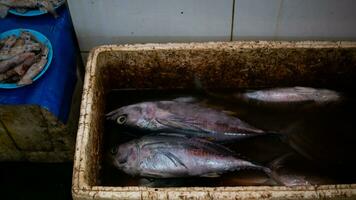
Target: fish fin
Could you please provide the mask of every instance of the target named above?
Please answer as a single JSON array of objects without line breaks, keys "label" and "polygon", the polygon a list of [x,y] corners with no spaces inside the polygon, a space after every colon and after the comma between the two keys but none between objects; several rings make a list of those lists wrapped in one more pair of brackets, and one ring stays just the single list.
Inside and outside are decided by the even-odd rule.
[{"label": "fish fin", "polygon": [[177,166],[179,166],[179,165],[184,167],[184,168],[188,169],[186,165],[178,158],[176,156],[169,152],[163,152],[164,157],[165,156],[170,160]]},{"label": "fish fin", "polygon": [[188,131],[203,132],[207,132],[205,131],[199,127],[198,128],[199,123],[192,119],[187,119],[173,115],[163,119],[156,119],[159,123],[168,127],[175,129],[181,129],[182,131],[186,130]]},{"label": "fish fin", "polygon": [[277,170],[283,166],[283,164],[287,158],[288,158],[294,155],[294,153],[292,152],[290,152],[276,158],[270,162],[269,167],[272,170]]},{"label": "fish fin", "polygon": [[148,136],[161,136],[176,137],[189,138],[186,134],[180,133],[170,133],[166,132],[168,133],[164,133],[158,132],[160,133],[153,133]]},{"label": "fish fin", "polygon": [[279,168],[280,168],[283,166],[283,162],[290,157],[296,154],[292,153],[294,152],[291,152],[284,154],[271,161],[268,168],[266,166],[263,170],[270,178],[274,180],[277,184],[282,185],[284,186],[285,184],[281,179],[277,172]]},{"label": "fish fin", "polygon": [[215,172],[210,172],[212,173],[206,173],[208,174],[201,175],[201,177],[214,178],[220,177],[220,174],[219,174]]},{"label": "fish fin", "polygon": [[4,5],[0,4],[0,18],[5,18],[6,17],[8,13],[9,7]]},{"label": "fish fin", "polygon": [[173,101],[184,103],[193,103],[198,102],[198,99],[194,97],[181,97],[173,99]]},{"label": "fish fin", "polygon": [[227,115],[233,116],[237,116],[238,114],[236,112],[228,110],[223,110],[221,111]]}]

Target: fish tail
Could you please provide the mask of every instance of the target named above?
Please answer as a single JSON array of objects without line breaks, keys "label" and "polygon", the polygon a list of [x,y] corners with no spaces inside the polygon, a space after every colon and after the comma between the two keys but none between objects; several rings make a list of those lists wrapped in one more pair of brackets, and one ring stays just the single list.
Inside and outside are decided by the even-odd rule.
[{"label": "fish tail", "polygon": [[29,79],[21,79],[17,84],[22,86],[23,85],[27,85],[32,84],[33,81]]},{"label": "fish tail", "polygon": [[284,160],[293,155],[293,153],[285,153],[287,154],[283,154],[283,155],[276,158],[269,163],[269,167],[264,170],[267,175],[277,183],[280,185],[285,185],[281,179],[277,172],[279,168],[281,168],[283,164]]}]

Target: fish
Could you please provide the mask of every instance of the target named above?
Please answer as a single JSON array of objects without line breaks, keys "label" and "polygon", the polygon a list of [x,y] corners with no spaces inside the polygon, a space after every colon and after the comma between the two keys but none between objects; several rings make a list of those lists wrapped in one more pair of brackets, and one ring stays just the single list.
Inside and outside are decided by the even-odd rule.
[{"label": "fish", "polygon": [[30,32],[26,31],[22,31],[20,35],[20,38],[18,38],[24,41],[24,44],[33,44],[33,42],[40,43],[37,40]]},{"label": "fish", "polygon": [[9,8],[8,6],[1,4],[0,5],[0,19],[5,18],[7,16]]},{"label": "fish", "polygon": [[272,134],[263,130],[256,128],[234,116],[232,116],[224,112],[192,101],[190,102],[185,99],[180,98],[167,101],[159,101],[143,102],[121,107],[107,114],[106,116],[108,120],[116,121],[118,125],[156,132],[177,132],[192,136],[193,137],[200,137],[214,141],[220,142],[224,142],[243,139],[261,135]]},{"label": "fish", "polygon": [[17,47],[25,45],[25,41],[20,37],[18,38],[17,39],[13,47]]},{"label": "fish", "polygon": [[37,43],[31,43],[33,44],[28,44],[21,46],[15,46],[8,51],[0,51],[0,61],[9,59],[13,57],[22,53],[27,52],[40,51],[41,49],[41,45]]},{"label": "fish", "polygon": [[17,39],[15,35],[12,35],[10,36],[5,40],[2,48],[1,47],[1,51],[8,51],[13,47],[16,42]]},{"label": "fish", "polygon": [[24,8],[16,8],[16,12],[24,14],[24,13],[28,12],[28,9]]},{"label": "fish", "polygon": [[19,82],[16,83],[19,85],[27,85],[32,84],[34,78],[42,71],[45,66],[47,62],[48,48],[43,46],[44,49],[41,56],[39,60],[40,61],[36,63],[31,66],[24,75]]},{"label": "fish", "polygon": [[275,88],[236,94],[235,97],[238,98],[245,100],[243,101],[265,104],[275,104],[279,105],[284,104],[311,103],[324,104],[324,103],[335,102],[341,100],[341,96],[338,92],[326,89],[320,89],[308,87],[301,87],[297,87]]},{"label": "fish", "polygon": [[11,58],[11,59],[3,61],[0,62],[0,73],[3,73],[12,68],[22,63],[30,56],[36,55],[34,53],[30,52],[26,52],[21,54],[20,54]]},{"label": "fish", "polygon": [[0,82],[8,79],[15,75],[22,76],[24,75],[30,66],[34,64],[36,60],[36,56],[35,55],[31,55],[26,58],[23,63],[20,64],[10,70],[9,70],[2,74],[0,74]]},{"label": "fish", "polygon": [[259,170],[271,175],[271,171],[268,167],[260,166],[249,161],[238,158],[234,153],[225,147],[202,139],[190,139],[184,136],[175,135],[177,136],[160,134],[156,135],[145,136],[114,147],[110,153],[115,167],[132,176],[159,178],[199,177],[218,177],[224,173],[246,169]]},{"label": "fish", "polygon": [[43,11],[46,11],[50,13],[56,18],[58,18],[58,16],[59,16],[55,10],[55,8],[53,4],[51,2],[47,1],[39,1],[39,5],[40,5],[39,9]]},{"label": "fish", "polygon": [[67,1],[64,0],[49,0],[50,2],[50,4],[51,2],[54,7],[58,7],[62,5]]},{"label": "fish", "polygon": [[0,6],[1,4],[0,11],[0,17],[2,18],[6,17],[9,9],[12,8],[16,9],[23,13],[25,10],[32,9],[38,9],[51,13],[55,18],[56,16],[57,19],[58,15],[55,10],[55,8],[52,2],[54,1],[42,0],[0,0]]}]

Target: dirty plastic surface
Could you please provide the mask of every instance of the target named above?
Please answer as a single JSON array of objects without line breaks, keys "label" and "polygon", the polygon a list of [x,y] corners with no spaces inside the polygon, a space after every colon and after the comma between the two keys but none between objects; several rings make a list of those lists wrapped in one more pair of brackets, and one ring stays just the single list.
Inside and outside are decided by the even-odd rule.
[{"label": "dirty plastic surface", "polygon": [[53,57],[51,65],[43,76],[32,84],[24,87],[10,90],[6,89],[0,89],[0,105],[20,105],[25,104],[38,105],[48,110],[60,120],[64,123],[66,123],[70,108],[71,100],[76,81],[76,73],[77,55],[79,51],[77,45],[69,12],[69,10],[64,6],[56,10],[60,16],[56,19],[53,17],[48,15],[44,15],[28,18],[11,15],[4,19],[0,20],[0,32],[4,32],[13,29],[22,28],[31,29],[40,32],[50,40],[53,48]]}]

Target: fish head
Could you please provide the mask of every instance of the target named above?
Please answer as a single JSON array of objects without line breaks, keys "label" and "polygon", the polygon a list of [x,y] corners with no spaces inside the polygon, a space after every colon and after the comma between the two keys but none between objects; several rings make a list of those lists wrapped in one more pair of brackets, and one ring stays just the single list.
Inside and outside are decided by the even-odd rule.
[{"label": "fish head", "polygon": [[114,120],[118,123],[117,124],[131,127],[145,129],[150,128],[148,129],[152,128],[155,116],[155,109],[154,105],[151,105],[147,103],[139,103],[141,104],[136,104],[122,107],[112,112],[107,115],[109,119]]},{"label": "fish head", "polygon": [[134,175],[138,173],[138,172],[133,169],[137,169],[137,168],[139,161],[139,147],[135,140],[127,143],[116,146],[112,148],[110,152],[111,158],[112,161],[115,167],[129,174]]}]

